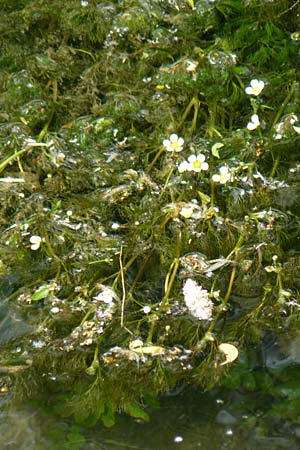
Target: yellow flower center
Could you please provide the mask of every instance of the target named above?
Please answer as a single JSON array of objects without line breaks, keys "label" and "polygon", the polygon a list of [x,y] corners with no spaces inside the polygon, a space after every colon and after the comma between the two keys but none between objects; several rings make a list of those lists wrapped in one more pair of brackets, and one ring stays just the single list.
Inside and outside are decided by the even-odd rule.
[{"label": "yellow flower center", "polygon": [[172,142],[170,145],[170,147],[174,150],[172,151],[176,151],[177,150],[179,146],[178,142]]},{"label": "yellow flower center", "polygon": [[202,165],[202,162],[200,160],[196,160],[192,163],[193,167],[193,168],[198,169],[200,169]]}]

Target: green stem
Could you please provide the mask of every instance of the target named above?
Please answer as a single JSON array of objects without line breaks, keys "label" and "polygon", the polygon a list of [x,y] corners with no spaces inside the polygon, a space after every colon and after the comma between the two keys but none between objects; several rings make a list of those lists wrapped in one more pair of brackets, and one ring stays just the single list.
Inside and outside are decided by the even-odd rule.
[{"label": "green stem", "polygon": [[194,107],[194,114],[190,131],[193,132],[196,126],[196,123],[198,115],[200,104],[200,102],[197,94],[194,94],[194,95],[189,103],[182,116],[182,118],[178,127],[177,126],[177,131],[181,130],[188,115],[193,107]]},{"label": "green stem", "polygon": [[[162,312],[166,310],[168,303],[169,297],[178,271],[181,245],[181,233],[179,233],[177,237],[176,255],[171,264],[168,272],[165,279],[165,293],[158,310],[155,314],[159,316]],[[147,344],[152,343],[153,334],[154,334],[155,327],[157,320],[152,320],[150,328],[147,339]]]},{"label": "green stem", "polygon": [[270,178],[273,178],[277,170],[278,166],[280,162],[280,156],[281,156],[279,152],[275,160],[270,174]]},{"label": "green stem", "polygon": [[[297,82],[295,81],[294,81],[290,90],[284,101],[278,111],[272,124],[271,129],[271,133],[276,124],[280,119],[286,107],[294,93],[297,86]],[[270,175],[271,178],[273,178],[277,170],[278,166],[280,162],[280,154],[279,152],[274,162]]]},{"label": "green stem", "polygon": [[210,207],[213,211],[214,206],[215,192],[215,184],[213,180],[211,180],[211,190],[210,203],[211,205]]},{"label": "green stem", "polygon": [[40,133],[39,134],[37,140],[39,142],[41,142],[44,138],[48,131],[49,126],[52,121],[54,114],[55,110],[53,107],[52,110],[50,114],[50,116],[47,122],[44,126]]},{"label": "green stem", "polygon": [[19,156],[25,153],[31,149],[33,147],[37,147],[35,146],[42,147],[48,146],[48,145],[44,143],[34,142],[29,144],[25,147],[25,148],[16,152],[12,155],[7,158],[1,163],[0,164],[0,173],[5,169],[8,164],[12,161],[19,158]]},{"label": "green stem", "polygon": [[241,236],[240,236],[234,248],[229,254],[226,258],[226,260],[230,258],[232,254],[235,254],[235,260],[233,264],[233,269],[232,269],[227,291],[222,304],[222,307],[217,313],[210,325],[208,329],[206,334],[200,343],[201,348],[201,344],[205,343],[206,337],[208,333],[212,333],[213,330],[219,318],[223,311],[223,307],[227,304],[231,295],[237,267],[236,259],[238,251],[241,246],[243,241],[243,237]]},{"label": "green stem", "polygon": [[158,198],[161,199],[161,198],[165,191],[168,185],[170,179],[173,173],[174,169],[173,167],[172,167],[168,174],[167,179],[166,177],[165,185],[164,185]]},{"label": "green stem", "polygon": [[156,162],[165,150],[165,147],[161,147],[157,153],[152,161],[147,168],[146,173],[150,173]]},{"label": "green stem", "polygon": [[274,127],[279,120],[283,113],[292,96],[294,93],[297,86],[297,82],[295,80],[292,84],[291,90],[289,92],[281,106],[278,111],[272,124],[271,128],[271,132]]}]

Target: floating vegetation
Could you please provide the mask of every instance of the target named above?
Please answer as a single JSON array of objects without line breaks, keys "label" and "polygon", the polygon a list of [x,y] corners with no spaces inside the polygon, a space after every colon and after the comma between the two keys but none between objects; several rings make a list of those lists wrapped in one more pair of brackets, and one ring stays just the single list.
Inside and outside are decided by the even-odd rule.
[{"label": "floating vegetation", "polygon": [[0,214],[1,240],[0,291],[5,313],[16,329],[2,339],[0,366],[13,379],[2,395],[15,394],[15,398],[42,398],[44,393],[51,392],[48,402],[56,411],[91,426],[101,419],[106,426],[113,426],[117,411],[142,420],[149,420],[145,407],[161,394],[188,383],[208,390],[217,385],[250,387],[245,380],[249,347],[263,348],[266,336],[282,339],[286,332],[297,337],[300,321],[299,282],[299,147],[298,2],[218,1],[70,1],[62,7],[62,1],[28,0],[13,3],[3,0],[1,20],[0,95],[0,139],[1,143]]}]

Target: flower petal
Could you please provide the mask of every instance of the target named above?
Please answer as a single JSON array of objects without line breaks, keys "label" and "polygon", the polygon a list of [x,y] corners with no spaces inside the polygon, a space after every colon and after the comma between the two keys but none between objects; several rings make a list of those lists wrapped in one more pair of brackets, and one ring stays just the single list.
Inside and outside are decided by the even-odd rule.
[{"label": "flower petal", "polygon": [[204,162],[205,160],[205,155],[204,155],[200,153],[200,154],[197,155],[196,159],[200,161],[200,162]]}]

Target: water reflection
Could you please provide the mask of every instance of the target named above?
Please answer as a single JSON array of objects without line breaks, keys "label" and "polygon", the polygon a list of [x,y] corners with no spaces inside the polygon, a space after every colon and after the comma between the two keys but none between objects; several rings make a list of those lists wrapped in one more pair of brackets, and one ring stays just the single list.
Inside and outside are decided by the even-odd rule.
[{"label": "water reflection", "polygon": [[[235,391],[204,393],[195,390],[188,392],[186,391],[175,397],[162,398],[160,407],[150,410],[151,419],[150,423],[143,423],[125,416],[119,416],[116,426],[110,429],[105,428],[100,424],[91,430],[77,426],[73,422],[63,420],[36,407],[21,407],[0,414],[0,448],[7,450],[118,450],[126,449],[147,450],[194,450],[198,449],[213,450],[277,450],[287,448],[291,450],[299,448],[300,428],[285,421],[262,417],[263,400],[259,393],[245,394]],[[250,403],[253,411],[248,412]]]}]

